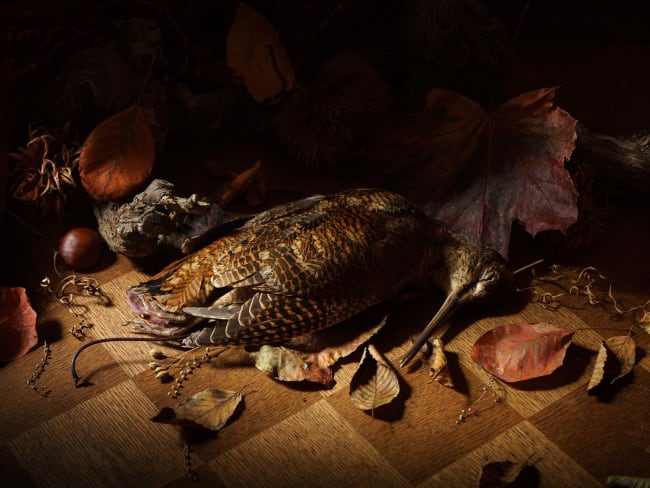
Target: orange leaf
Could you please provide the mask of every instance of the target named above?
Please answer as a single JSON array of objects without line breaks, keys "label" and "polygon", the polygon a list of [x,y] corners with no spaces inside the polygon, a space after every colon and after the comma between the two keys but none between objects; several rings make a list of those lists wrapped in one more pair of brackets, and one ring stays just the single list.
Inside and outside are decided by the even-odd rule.
[{"label": "orange leaf", "polygon": [[471,354],[472,359],[496,377],[508,382],[522,381],[550,374],[563,364],[566,351],[575,331],[557,328],[549,324],[539,323],[537,324],[510,324],[497,327],[485,333],[477,340],[472,349]]},{"label": "orange leaf", "polygon": [[31,306],[24,287],[0,287],[0,361],[8,361],[21,357],[37,344],[38,338],[36,327],[36,321],[37,315]]},{"label": "orange leaf", "polygon": [[79,161],[80,175],[83,186],[92,198],[103,201],[119,201],[132,196],[151,174],[155,157],[155,148],[152,134],[141,107],[137,103],[101,122],[88,136],[81,150]]},{"label": "orange leaf", "polygon": [[284,91],[290,91],[294,84],[294,72],[288,56],[279,39],[277,32],[265,17],[245,3],[240,2],[232,25],[227,38],[227,63],[236,75],[241,76],[251,96],[259,102],[276,97]]}]

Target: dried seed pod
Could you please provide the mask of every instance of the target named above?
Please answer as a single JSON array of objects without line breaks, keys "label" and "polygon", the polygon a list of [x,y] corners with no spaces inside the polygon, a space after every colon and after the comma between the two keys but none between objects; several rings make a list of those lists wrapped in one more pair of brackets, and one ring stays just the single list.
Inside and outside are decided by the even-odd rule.
[{"label": "dried seed pod", "polygon": [[90,267],[97,263],[102,253],[102,241],[98,233],[93,229],[82,227],[78,227],[72,229],[65,234],[60,241],[58,251],[64,262],[71,268],[77,270],[82,270]]},{"label": "dried seed pod", "polygon": [[160,380],[163,381],[167,380],[171,377],[168,371],[169,370],[164,369],[156,373],[155,378]]},{"label": "dried seed pod", "polygon": [[[166,357],[165,353],[160,349],[158,348],[151,348],[148,353],[152,358],[157,359],[165,359]],[[152,363],[150,364],[154,364],[156,363]]]}]

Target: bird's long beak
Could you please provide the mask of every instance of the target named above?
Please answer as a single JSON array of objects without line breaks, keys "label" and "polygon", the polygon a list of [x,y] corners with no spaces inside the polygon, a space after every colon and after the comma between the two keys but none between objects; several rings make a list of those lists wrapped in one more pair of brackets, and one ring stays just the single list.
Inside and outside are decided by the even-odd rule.
[{"label": "bird's long beak", "polygon": [[455,309],[458,302],[459,295],[457,291],[452,291],[447,296],[445,300],[435,315],[417,338],[411,347],[401,359],[399,367],[401,368],[407,364],[408,364],[429,338],[436,326],[451,314]]}]

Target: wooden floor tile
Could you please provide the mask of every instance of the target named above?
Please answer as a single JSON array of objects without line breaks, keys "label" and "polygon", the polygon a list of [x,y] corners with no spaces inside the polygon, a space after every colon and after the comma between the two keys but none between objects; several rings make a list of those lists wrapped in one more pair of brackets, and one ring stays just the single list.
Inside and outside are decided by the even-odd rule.
[{"label": "wooden floor tile", "polygon": [[42,374],[36,381],[36,385],[49,394],[45,397],[32,390],[26,383],[44,356],[42,342],[25,356],[16,361],[3,365],[0,377],[0,389],[4,392],[0,397],[0,441],[5,441],[33,426],[42,423],[63,412],[127,379],[123,371],[103,347],[97,347],[87,352],[79,362],[80,371],[88,375],[87,379],[95,385],[91,388],[75,388],[70,371],[71,360],[74,353],[83,343],[68,334],[69,325],[74,319],[64,307],[59,304],[47,308],[39,315],[38,324],[40,337],[48,342],[50,354]]},{"label": "wooden floor tile", "polygon": [[[231,423],[227,425],[216,435],[208,436],[192,446],[202,459],[210,459],[238,445],[266,429],[320,400],[320,389],[301,384],[293,385],[274,380],[245,361],[246,354],[231,349],[193,371],[186,381],[177,398],[172,398],[168,395],[173,383],[160,383],[149,370],[135,377],[135,382],[145,395],[151,399],[158,408],[166,406],[173,407],[194,394],[207,388],[215,388],[234,391],[242,390],[243,402],[236,412]],[[193,357],[187,354],[186,358]]]},{"label": "wooden floor tile", "polygon": [[350,402],[348,390],[338,392],[327,399],[346,420],[399,470],[402,475],[411,482],[417,484],[506,429],[521,421],[522,417],[504,402],[497,403],[488,395],[485,401],[477,405],[475,409],[481,415],[471,417],[461,424],[456,423],[462,409],[466,408],[471,400],[480,397],[483,385],[477,377],[470,373],[464,375],[453,366],[459,391],[447,388],[432,380],[425,371],[400,372],[402,392],[394,404],[377,409],[373,414],[359,410]]},{"label": "wooden floor tile", "polygon": [[184,474],[183,451],[177,435],[170,426],[152,423],[149,419],[155,412],[154,406],[135,386],[130,380],[125,382],[12,439],[8,445],[13,454],[27,471],[38,486],[145,486],[158,485],[179,478]]},{"label": "wooden floor tile", "polygon": [[621,379],[619,384],[613,390],[613,397],[600,399],[590,395],[583,389],[576,390],[553,405],[530,418],[531,422],[561,449],[586,468],[603,484],[608,476],[619,475],[650,477],[650,407],[650,374],[644,368],[636,367],[632,376]]},{"label": "wooden floor tile", "polygon": [[409,486],[408,482],[345,420],[324,399],[299,412],[235,448],[217,457],[209,463],[228,486],[262,487],[267,486],[362,487],[387,486],[395,487]]},{"label": "wooden floor tile", "polygon": [[588,488],[602,486],[585,469],[564,453],[531,424],[526,420],[509,429],[422,483],[419,487],[466,486],[476,486],[483,468],[487,463],[508,461],[514,463],[523,463],[533,466],[539,477],[539,488],[574,487]]}]

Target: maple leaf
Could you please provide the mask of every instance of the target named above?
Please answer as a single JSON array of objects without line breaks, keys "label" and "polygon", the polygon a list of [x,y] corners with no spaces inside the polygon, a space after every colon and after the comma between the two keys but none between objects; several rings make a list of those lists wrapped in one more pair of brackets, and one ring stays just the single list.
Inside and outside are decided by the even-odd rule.
[{"label": "maple leaf", "polygon": [[536,324],[508,324],[494,328],[482,335],[476,342],[471,351],[471,358],[496,377],[508,382],[515,382],[539,377],[550,374],[563,364],[566,352],[575,331],[557,328],[549,324],[538,323]]},{"label": "maple leaf", "polygon": [[577,218],[577,193],[564,164],[574,150],[576,120],[553,103],[558,87],[535,90],[513,98],[489,113],[477,103],[457,93],[442,88],[428,91],[425,110],[411,115],[403,126],[396,129],[368,150],[370,157],[390,164],[400,190],[424,208],[426,212],[452,229],[488,245],[507,258],[512,222],[519,221],[532,236],[543,230],[566,230]]},{"label": "maple leaf", "polygon": [[151,174],[155,158],[155,146],[152,134],[141,107],[137,103],[99,123],[88,136],[81,149],[79,164],[81,181],[88,194],[97,201],[118,201],[132,196]]}]

